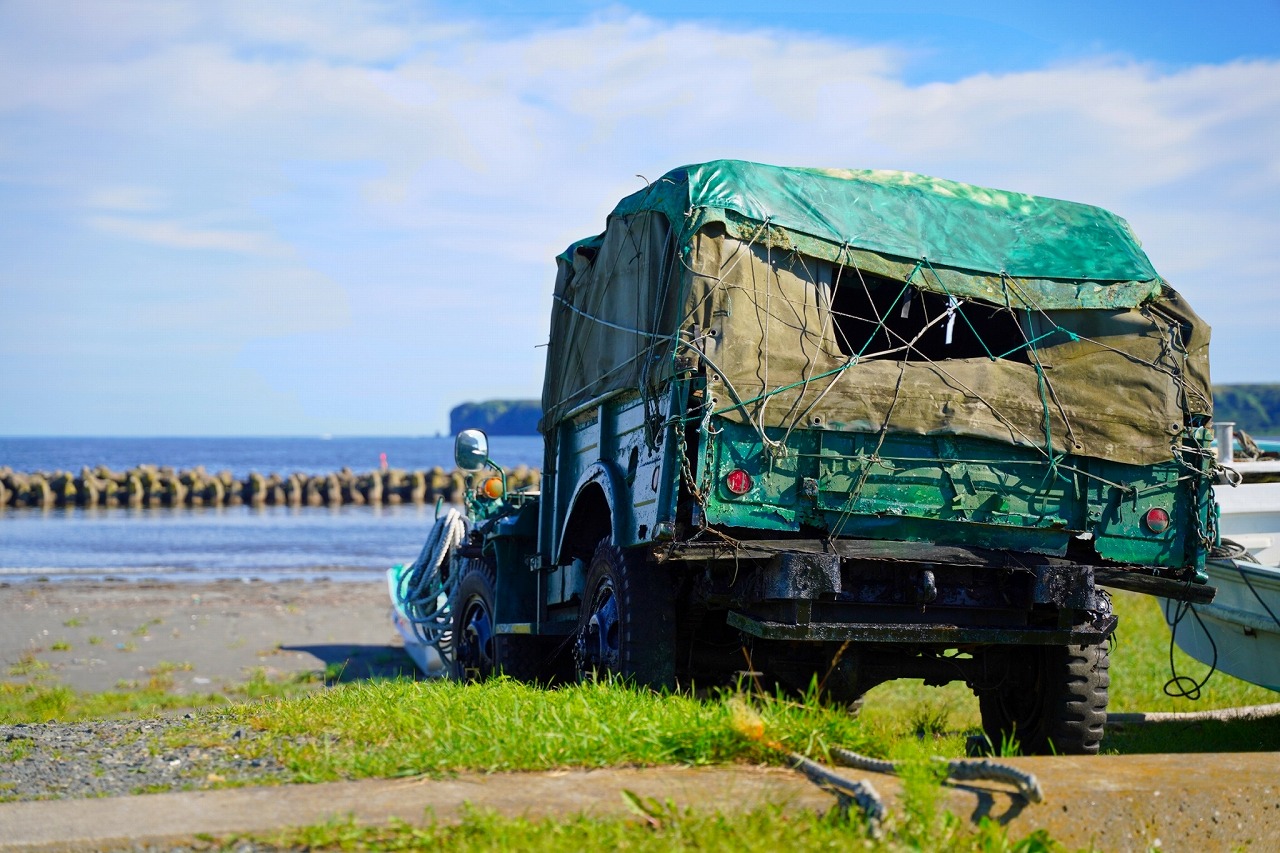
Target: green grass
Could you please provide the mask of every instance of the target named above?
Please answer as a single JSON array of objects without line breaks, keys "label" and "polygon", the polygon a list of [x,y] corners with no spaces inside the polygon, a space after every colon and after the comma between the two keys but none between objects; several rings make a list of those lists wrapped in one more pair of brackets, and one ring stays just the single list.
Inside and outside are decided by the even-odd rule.
[{"label": "green grass", "polygon": [[[322,683],[322,673],[305,673],[273,679],[260,669],[253,671],[246,682],[224,685],[221,693],[174,693],[174,673],[191,671],[191,663],[163,661],[149,671],[147,680],[119,680],[115,690],[100,692],[80,692],[43,676],[28,681],[0,682],[0,720],[9,723],[67,722],[133,716],[146,716],[174,710],[193,710],[224,706],[235,700],[281,699],[313,691]],[[24,672],[40,672],[39,668],[24,667]]]},{"label": "green grass", "polygon": [[[1155,599],[1133,593],[1121,593],[1114,596],[1121,621],[1112,655],[1111,712],[1187,712],[1280,702],[1280,694],[1215,671],[1200,690],[1199,700],[1167,695],[1164,687],[1171,677],[1169,654],[1170,633]],[[1262,720],[1228,722],[1169,722],[1139,726],[1110,724],[1102,749],[1107,753],[1222,752],[1274,750],[1280,742],[1280,717]],[[1174,647],[1173,660],[1177,673],[1200,682],[1209,674],[1209,668]]]},{"label": "green grass", "polygon": [[[760,742],[743,737],[735,723],[731,696],[706,701],[678,695],[664,696],[608,683],[576,685],[549,691],[504,678],[476,684],[395,680],[352,683],[288,700],[229,708],[226,714],[266,735],[253,743],[268,749],[302,781],[449,773],[462,770],[499,771],[630,765],[686,764],[697,765],[738,761],[780,761],[778,754]],[[798,752],[820,755],[832,744],[884,754],[885,745],[867,740],[860,725],[840,709],[764,698],[755,708],[765,723],[766,736]]]},{"label": "green grass", "polygon": [[227,703],[227,698],[214,694],[178,695],[170,692],[167,685],[157,686],[142,685],[136,688],[94,693],[82,693],[60,684],[36,681],[32,682],[0,682],[0,719],[8,723],[30,723],[52,721],[66,722],[116,717],[153,715],[168,710],[197,708]]},{"label": "green grass", "polygon": [[[243,683],[225,685],[221,694],[173,694],[173,672],[189,670],[191,664],[163,662],[151,670],[149,680],[99,694],[79,693],[40,676],[49,667],[31,651],[9,669],[9,675],[38,676],[29,682],[0,683],[0,719],[15,722],[87,719],[206,707],[236,699],[256,701],[231,710],[247,724],[280,738],[282,757],[303,778],[326,779],[446,772],[463,769],[495,770],[619,764],[700,763],[760,759],[763,748],[743,745],[731,729],[727,699],[699,701],[686,696],[662,697],[595,684],[547,691],[504,680],[473,686],[431,682],[389,681],[356,682],[316,691],[332,673],[310,673],[274,679],[257,669]],[[981,730],[976,699],[962,683],[929,688],[914,680],[885,683],[869,693],[861,720],[853,721],[839,709],[767,699],[761,705],[772,736],[804,753],[820,756],[831,742],[887,757],[903,742],[920,742],[934,755],[961,756],[967,736]],[[1197,701],[1167,696],[1162,689],[1169,677],[1168,632],[1155,600],[1137,594],[1117,593],[1114,601],[1121,621],[1112,658],[1111,711],[1187,711],[1280,701],[1280,695],[1216,672]],[[1113,752],[1273,749],[1280,742],[1279,721],[1112,728],[1102,747]],[[1201,679],[1208,668],[1175,650],[1177,671]]]},{"label": "green grass", "polygon": [[634,851],[661,851],[683,849],[752,851],[877,849],[882,850],[925,850],[953,853],[988,850],[992,853],[1035,853],[1062,850],[1041,831],[1015,842],[1006,829],[985,818],[972,834],[953,819],[946,830],[922,843],[898,825],[889,825],[887,836],[877,844],[868,838],[865,824],[860,819],[843,817],[835,809],[822,816],[811,812],[789,813],[775,806],[727,815],[681,809],[671,803],[633,802],[634,817],[507,818],[483,811],[468,811],[458,823],[430,820],[420,825],[397,821],[381,826],[358,825],[352,818],[277,833],[219,839],[218,849],[231,850],[246,839],[285,849],[332,850],[391,850],[460,849],[483,851],[545,851],[622,849]]},{"label": "green grass", "polygon": [[19,661],[8,668],[8,674],[11,676],[16,676],[20,677],[39,673],[50,669],[49,664],[38,659],[35,651],[26,651],[21,657]]},{"label": "green grass", "polygon": [[[1163,689],[1171,676],[1169,657],[1170,633],[1155,599],[1135,593],[1118,591],[1112,594],[1119,625],[1111,655],[1110,712],[1187,712],[1280,702],[1280,694],[1216,671],[1205,684],[1198,700],[1167,695]],[[966,735],[981,730],[977,699],[963,684],[955,683],[939,688],[925,686],[916,679],[886,683],[869,692],[862,716],[872,738],[894,741],[913,735],[933,740],[940,755],[961,754]],[[1115,753],[1230,751],[1273,749],[1280,743],[1280,719],[1252,722],[1212,723],[1165,723],[1140,727],[1110,725],[1102,750]],[[1174,647],[1174,664],[1178,673],[1202,681],[1210,669]]]},{"label": "green grass", "polygon": [[[1193,711],[1280,702],[1280,693],[1250,684],[1220,672],[1215,672],[1203,688],[1199,700],[1168,696],[1163,687],[1171,676],[1169,659],[1170,633],[1157,601],[1153,598],[1135,593],[1118,592],[1113,594],[1116,612],[1121,616],[1115,646],[1112,652],[1111,711],[1122,712],[1147,711]],[[1174,647],[1174,662],[1177,672],[1201,682],[1210,669]]]},{"label": "green grass", "polygon": [[[933,689],[916,682],[893,682],[872,690],[860,720],[811,698],[795,702],[775,697],[657,695],[606,682],[544,690],[503,678],[475,684],[397,679],[353,682],[316,690],[326,673],[272,679],[259,669],[224,694],[252,701],[226,706],[224,695],[172,695],[172,673],[190,666],[164,662],[151,671],[151,682],[129,690],[83,695],[37,677],[32,683],[0,684],[0,719],[11,721],[74,720],[200,707],[208,709],[187,726],[164,733],[167,745],[218,743],[228,722],[258,733],[236,746],[248,758],[272,753],[297,782],[499,771],[675,764],[781,763],[783,754],[770,743],[823,760],[833,744],[903,762],[904,799],[891,825],[885,849],[1036,851],[1056,848],[1041,834],[1015,842],[996,826],[985,826],[971,837],[965,820],[943,812],[935,770],[924,757],[962,755],[966,737],[980,730],[976,699],[961,683]],[[296,830],[279,844],[330,849],[398,849],[459,844],[480,849],[559,849],[609,845],[638,849],[666,849],[698,843],[707,848],[775,849],[782,846],[820,849],[863,844],[862,825],[809,815],[787,815],[768,809],[730,818],[680,811],[669,804],[647,803],[636,820],[581,818],[536,821],[473,813],[460,824],[433,822],[423,826],[360,827],[349,821]],[[1198,701],[1167,696],[1162,688],[1169,677],[1168,632],[1154,600],[1134,594],[1115,595],[1120,628],[1112,655],[1112,711],[1186,711],[1279,701],[1280,695],[1216,673]],[[1280,740],[1280,720],[1113,729],[1102,746],[1113,752],[1273,749]],[[1207,668],[1175,651],[1177,671],[1200,679]],[[764,731],[752,732],[739,713],[745,701]],[[34,652],[17,665],[25,672],[40,671]]]},{"label": "green grass", "polygon": [[170,674],[176,672],[189,672],[194,670],[194,665],[189,662],[177,662],[162,660],[154,667],[148,670],[149,674],[156,676],[161,676]]},{"label": "green grass", "polygon": [[941,687],[925,686],[922,681],[916,679],[890,682],[873,689],[867,695],[861,718],[870,738],[892,743],[909,738],[917,738],[930,743],[938,755],[963,755],[967,736],[981,730],[976,696],[962,683],[954,683]]},{"label": "green grass", "polygon": [[309,671],[275,677],[271,677],[264,667],[256,667],[250,673],[248,678],[243,682],[225,685],[225,689],[228,694],[245,700],[254,701],[295,697],[311,692],[325,683],[325,671]]},{"label": "green grass", "polygon": [[16,738],[11,741],[0,742],[0,763],[16,762],[24,758],[33,751],[33,746],[29,740],[20,738]]}]

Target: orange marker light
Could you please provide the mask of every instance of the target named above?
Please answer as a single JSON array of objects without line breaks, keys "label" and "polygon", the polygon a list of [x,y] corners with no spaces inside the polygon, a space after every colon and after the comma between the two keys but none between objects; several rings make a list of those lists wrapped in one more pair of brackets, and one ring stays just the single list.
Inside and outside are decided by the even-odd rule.
[{"label": "orange marker light", "polygon": [[502,478],[492,477],[484,481],[481,487],[482,496],[492,499],[497,499],[503,496]]}]

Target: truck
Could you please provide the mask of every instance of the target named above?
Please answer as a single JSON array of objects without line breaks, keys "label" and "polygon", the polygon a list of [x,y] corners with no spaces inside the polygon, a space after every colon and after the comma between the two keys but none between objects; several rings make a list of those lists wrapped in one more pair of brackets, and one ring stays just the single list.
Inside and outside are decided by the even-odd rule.
[{"label": "truck", "polygon": [[744,677],[771,690],[811,691],[855,709],[868,689],[896,678],[965,683],[977,696],[985,736],[997,750],[1016,744],[1026,753],[1096,754],[1107,716],[1110,642],[1117,624],[1107,587],[1190,601],[1208,601],[1205,558],[1216,543],[1208,326],[1154,268],[1125,220],[1099,207],[899,172],[792,168],[724,160],[680,167],[617,203],[600,234],[577,242],[558,256],[540,426],[546,449],[539,490],[508,491],[481,431],[457,435],[456,463],[473,474],[466,527],[442,564],[449,586],[449,656],[463,678],[502,672],[520,679],[559,680],[614,676],[657,689],[734,683]]}]

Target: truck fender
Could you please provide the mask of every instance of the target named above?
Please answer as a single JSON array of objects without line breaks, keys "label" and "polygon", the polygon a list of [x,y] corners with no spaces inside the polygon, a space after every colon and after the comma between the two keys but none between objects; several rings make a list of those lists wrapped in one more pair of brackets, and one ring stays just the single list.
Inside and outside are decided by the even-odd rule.
[{"label": "truck fender", "polygon": [[[601,460],[592,464],[584,471],[574,490],[569,510],[561,527],[554,557],[558,564],[566,554],[566,545],[570,549],[584,549],[589,553],[605,535],[611,536],[614,543],[629,542],[629,522],[631,518],[631,501],[624,474],[615,463]],[[601,512],[607,513],[608,519],[600,519]]]}]

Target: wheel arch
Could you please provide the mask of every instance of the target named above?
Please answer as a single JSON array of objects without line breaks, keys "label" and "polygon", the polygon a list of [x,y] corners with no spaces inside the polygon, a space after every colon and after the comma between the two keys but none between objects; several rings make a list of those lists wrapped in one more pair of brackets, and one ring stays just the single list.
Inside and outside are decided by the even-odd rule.
[{"label": "wheel arch", "polygon": [[625,477],[615,464],[599,461],[590,465],[579,479],[574,491],[569,510],[561,527],[554,558],[559,563],[575,558],[589,560],[600,541],[606,537],[619,545],[631,542],[629,531],[633,525],[630,496],[625,487]]}]

